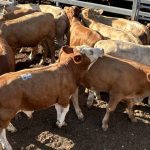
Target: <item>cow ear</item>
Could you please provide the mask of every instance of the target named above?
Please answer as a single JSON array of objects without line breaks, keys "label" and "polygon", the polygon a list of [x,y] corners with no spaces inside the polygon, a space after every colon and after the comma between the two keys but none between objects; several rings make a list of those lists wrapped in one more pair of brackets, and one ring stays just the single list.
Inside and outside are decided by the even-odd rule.
[{"label": "cow ear", "polygon": [[80,9],[82,10],[81,11],[86,9],[88,8],[84,7]]},{"label": "cow ear", "polygon": [[150,80],[150,73],[147,73],[147,78],[149,82]]},{"label": "cow ear", "polygon": [[82,56],[78,54],[79,55],[75,55],[74,57],[74,61],[77,65],[78,64],[82,62]]},{"label": "cow ear", "polygon": [[102,11],[104,10],[100,9],[98,10],[99,14],[102,14],[104,12]]},{"label": "cow ear", "polygon": [[62,47],[61,50],[68,54],[73,53],[73,48],[69,47],[71,46],[66,45]]}]

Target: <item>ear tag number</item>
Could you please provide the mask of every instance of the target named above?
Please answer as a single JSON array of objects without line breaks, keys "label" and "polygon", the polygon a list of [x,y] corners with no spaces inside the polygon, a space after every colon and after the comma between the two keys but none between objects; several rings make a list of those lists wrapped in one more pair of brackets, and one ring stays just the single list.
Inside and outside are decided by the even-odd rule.
[{"label": "ear tag number", "polygon": [[21,75],[22,80],[27,80],[31,78],[32,78],[32,74],[30,73],[26,74]]}]

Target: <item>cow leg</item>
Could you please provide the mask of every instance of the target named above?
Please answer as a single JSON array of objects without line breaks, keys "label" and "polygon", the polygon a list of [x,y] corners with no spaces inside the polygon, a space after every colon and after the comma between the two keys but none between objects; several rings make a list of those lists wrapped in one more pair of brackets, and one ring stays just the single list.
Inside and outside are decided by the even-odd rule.
[{"label": "cow leg", "polygon": [[47,37],[46,39],[48,46],[50,50],[51,56],[51,63],[54,63],[55,61],[55,41],[54,43],[55,39],[55,34],[52,33],[52,34]]},{"label": "cow leg", "polygon": [[[69,110],[69,105],[66,107],[62,107],[62,106],[58,104],[56,105],[57,109],[55,110],[57,110],[59,118],[58,119],[56,123],[56,125],[60,128],[63,126],[67,125],[65,122],[65,117],[67,113]],[[59,115],[60,111],[61,113],[59,117]],[[58,106],[57,107],[57,105],[58,105]]]},{"label": "cow leg", "polygon": [[34,47],[33,46],[31,52],[28,58],[30,59],[28,60],[33,60],[34,59],[36,54],[37,54],[38,49],[38,45]]},{"label": "cow leg", "polygon": [[134,102],[131,101],[133,100],[127,100],[127,105],[128,115],[132,122],[137,122],[137,120],[134,115],[133,106],[134,106]]},{"label": "cow leg", "polygon": [[64,40],[65,30],[67,30],[63,27],[67,27],[67,24],[65,20],[61,23],[63,24],[61,26],[64,28],[57,28],[60,26],[59,21],[57,22],[56,20],[56,28],[57,26],[56,31],[56,39],[60,48],[61,47],[64,45]]},{"label": "cow leg", "polygon": [[100,95],[98,91],[89,90],[89,93],[87,101],[87,107],[90,108],[92,107],[94,100],[100,100],[101,99]]},{"label": "cow leg", "polygon": [[62,112],[62,108],[59,104],[55,104],[55,108],[57,112],[57,121],[61,120],[60,119],[61,114]]},{"label": "cow leg", "polygon": [[48,40],[48,44],[50,48],[51,54],[51,63],[55,63],[55,50],[54,43],[54,39],[50,39],[52,40]]},{"label": "cow leg", "polygon": [[89,89],[89,94],[87,100],[87,107],[90,108],[91,108],[94,100],[94,91],[90,90]]},{"label": "cow leg", "polygon": [[72,97],[72,100],[71,98],[75,111],[77,116],[79,120],[84,120],[84,116],[81,109],[79,105],[78,96],[78,87]]},{"label": "cow leg", "polygon": [[14,109],[8,108],[1,108],[0,111],[0,129],[8,128],[7,129],[9,130],[7,131],[16,132],[16,128],[10,123],[11,119],[14,117],[17,112],[17,109],[16,111],[14,107]]},{"label": "cow leg", "polygon": [[39,64],[40,65],[44,64],[46,61],[46,59],[48,55],[48,51],[49,47],[48,42],[45,38],[45,40],[43,40],[41,44],[43,48],[43,55],[41,60]]},{"label": "cow leg", "polygon": [[2,145],[2,148],[8,150],[12,150],[12,148],[8,141],[6,137],[6,129],[2,129],[1,127],[0,132],[0,141]]},{"label": "cow leg", "polygon": [[60,48],[61,47],[64,45],[64,34],[60,35],[56,35],[56,39]]},{"label": "cow leg", "polygon": [[150,97],[148,97],[148,105],[150,105]]},{"label": "cow leg", "polygon": [[19,54],[20,53],[24,52],[24,47],[23,47],[19,50]]},{"label": "cow leg", "polygon": [[106,112],[102,121],[102,128],[105,132],[108,128],[108,124],[110,116],[111,113],[115,110],[117,105],[120,101],[120,99],[119,95],[111,96],[110,94],[110,99],[108,105],[106,109]]}]

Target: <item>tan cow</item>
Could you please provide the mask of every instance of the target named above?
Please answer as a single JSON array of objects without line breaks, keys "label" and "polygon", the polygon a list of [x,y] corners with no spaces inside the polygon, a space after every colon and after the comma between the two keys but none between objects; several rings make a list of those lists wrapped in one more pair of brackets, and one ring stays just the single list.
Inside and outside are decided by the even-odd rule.
[{"label": "tan cow", "polygon": [[91,9],[86,9],[82,10],[82,20],[85,25],[90,28],[94,30],[99,32],[105,39],[109,39],[116,40],[125,41],[132,42],[138,44],[142,44],[142,43],[139,39],[139,38],[133,36],[133,34],[128,32],[128,33],[125,32],[115,28],[109,26],[98,22],[96,20],[91,12]]},{"label": "tan cow", "polygon": [[103,10],[94,9],[90,9],[90,12],[96,20],[97,21],[106,25],[108,25],[118,29],[120,29],[128,33],[128,32],[132,33],[132,34],[140,39],[144,45],[146,45],[150,44],[150,32],[146,29],[144,25],[136,21],[133,21],[121,18],[114,17],[110,17],[102,15],[101,15],[103,11]]},{"label": "tan cow", "polygon": [[15,65],[14,54],[12,50],[5,39],[4,38],[0,36],[0,75],[4,74],[5,73],[15,71]]},{"label": "tan cow", "polygon": [[37,10],[42,12],[49,13],[53,14],[56,24],[56,38],[59,45],[59,46],[63,46],[64,44],[64,36],[66,32],[69,25],[68,19],[63,9],[60,8],[55,6],[49,5],[45,5],[29,4],[19,4],[13,7],[11,6],[6,7],[6,11],[10,12],[15,10],[18,9],[28,9]]},{"label": "tan cow", "polygon": [[76,89],[82,77],[85,73],[89,65],[97,60],[98,58],[103,56],[103,50],[99,49],[88,49],[84,48],[80,49],[74,48],[68,46],[64,46],[61,50],[59,56],[59,62],[49,66],[40,68],[28,69],[12,73],[8,73],[4,75],[0,76],[0,98],[1,96],[0,103],[0,141],[4,147],[2,147],[8,150],[12,150],[12,149],[6,138],[6,133],[5,129],[8,125],[10,121],[15,115],[19,110],[23,110],[28,111],[37,110],[47,108],[54,104],[57,112],[57,123],[56,121],[57,126],[61,128],[64,125],[66,125],[65,120],[65,116],[69,109],[69,102],[72,95]]},{"label": "tan cow", "polygon": [[119,102],[124,100],[127,104],[129,114],[129,118],[133,121],[136,121],[136,117],[135,119],[133,112],[134,100],[136,98],[146,97],[150,95],[150,67],[145,66],[136,62],[113,57],[111,56],[105,56],[102,58],[97,60],[87,72],[81,81],[85,87],[96,90],[101,91],[108,92],[110,97],[108,104],[107,110],[102,122],[102,126],[103,130],[107,130],[110,113],[111,113],[115,110],[117,105]]},{"label": "tan cow", "polygon": [[[54,62],[55,60],[55,51],[54,47],[55,31],[55,24],[54,17],[50,14],[48,14],[40,12],[36,12],[34,13],[20,17],[19,18],[6,21],[3,24],[2,23],[0,28],[1,32],[1,36],[2,34],[15,53],[17,48],[26,47],[33,47],[37,46],[38,43],[42,41],[46,41],[42,43],[44,47],[46,45],[45,42],[48,42],[49,47],[51,50],[51,61]],[[46,60],[47,54],[47,47],[43,49],[45,50],[43,56],[44,61]],[[43,27],[44,24],[44,29]]]},{"label": "tan cow", "polygon": [[80,11],[80,9],[78,7],[74,6],[70,7],[65,7],[64,10],[66,13],[69,20],[70,26],[68,35],[68,39],[69,45],[73,46],[86,45],[93,47],[96,42],[103,39],[103,37],[95,31],[92,30],[86,27],[82,24],[78,18]]}]

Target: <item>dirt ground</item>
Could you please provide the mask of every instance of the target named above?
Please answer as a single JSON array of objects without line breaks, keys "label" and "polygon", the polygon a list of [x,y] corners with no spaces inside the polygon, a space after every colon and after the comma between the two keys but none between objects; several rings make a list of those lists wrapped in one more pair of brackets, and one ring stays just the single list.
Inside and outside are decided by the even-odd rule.
[{"label": "dirt ground", "polygon": [[[96,104],[96,102],[90,110],[86,106],[86,99],[87,97],[84,93],[83,87],[80,88],[79,98],[81,107],[85,116],[85,120],[83,121],[78,120],[73,108],[72,104],[66,117],[66,121],[68,124],[68,126],[61,129],[59,129],[55,126],[56,118],[56,112],[54,107],[44,110],[37,111],[33,113],[33,118],[31,119],[27,118],[22,112],[21,118],[17,120],[13,119],[12,121],[13,125],[17,128],[18,132],[12,133],[7,131],[7,137],[14,150],[69,150],[150,150],[150,107],[146,106],[135,106],[135,113],[138,119],[138,123],[131,123],[126,113],[124,113],[125,109],[125,104],[119,104],[116,111],[111,115],[108,131],[104,132],[101,128],[101,122],[103,117],[105,113],[105,107],[104,103]],[[16,69],[18,70],[26,68],[38,67],[37,63],[40,59],[42,54],[38,54],[36,58],[33,62],[28,61],[27,57],[30,52],[27,52],[16,55]],[[108,99],[107,95],[102,94],[104,99]]]}]

